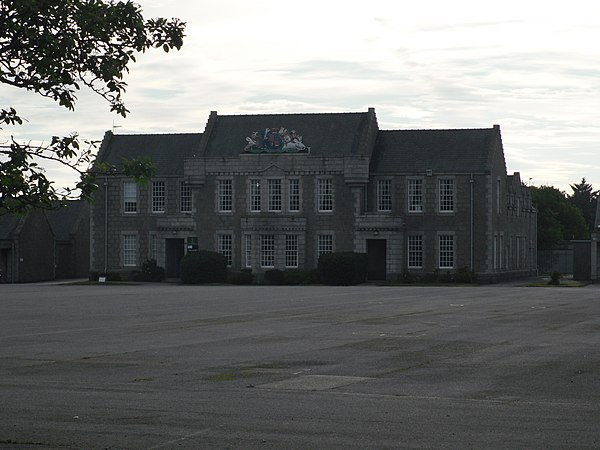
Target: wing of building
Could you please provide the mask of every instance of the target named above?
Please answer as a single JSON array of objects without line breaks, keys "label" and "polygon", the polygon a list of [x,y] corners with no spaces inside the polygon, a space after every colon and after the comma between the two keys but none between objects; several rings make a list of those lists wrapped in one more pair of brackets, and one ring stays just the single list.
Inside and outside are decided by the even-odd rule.
[{"label": "wing of building", "polygon": [[533,273],[536,266],[536,215],[528,188],[521,181],[519,173],[507,174],[499,125],[484,129],[418,130],[379,130],[374,108],[364,113],[220,115],[212,111],[202,134],[115,135],[107,131],[97,158],[118,166],[124,158],[151,156],[156,167],[156,177],[145,187],[117,174],[107,176],[92,205],[91,226],[91,266],[96,271],[133,271],[151,257],[172,276],[178,276],[180,258],[189,250],[206,249],[223,253],[233,271],[250,267],[256,274],[270,269],[315,268],[320,254],[346,250],[369,254],[369,278],[393,280],[406,273],[420,274],[472,270],[483,280],[493,281]]}]

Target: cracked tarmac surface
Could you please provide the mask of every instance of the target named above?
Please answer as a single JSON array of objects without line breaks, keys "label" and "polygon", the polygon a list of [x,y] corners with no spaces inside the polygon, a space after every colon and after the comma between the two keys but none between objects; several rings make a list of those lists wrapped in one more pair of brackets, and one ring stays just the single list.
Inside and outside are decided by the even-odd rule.
[{"label": "cracked tarmac surface", "polygon": [[536,288],[505,285],[470,287],[380,287],[184,286],[165,284],[82,286],[38,285],[0,285],[0,449],[209,449],[356,448],[600,448],[600,284],[579,288]]}]

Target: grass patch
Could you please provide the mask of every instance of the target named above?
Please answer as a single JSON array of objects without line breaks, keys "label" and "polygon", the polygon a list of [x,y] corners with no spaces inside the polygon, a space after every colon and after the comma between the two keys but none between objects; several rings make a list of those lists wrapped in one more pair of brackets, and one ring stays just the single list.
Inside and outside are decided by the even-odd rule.
[{"label": "grass patch", "polygon": [[560,284],[556,285],[548,284],[548,281],[544,281],[529,283],[523,286],[530,287],[548,287],[552,288],[552,287],[556,288],[565,287],[567,288],[572,287],[581,287],[588,286],[589,282],[582,281],[564,280],[560,280]]}]

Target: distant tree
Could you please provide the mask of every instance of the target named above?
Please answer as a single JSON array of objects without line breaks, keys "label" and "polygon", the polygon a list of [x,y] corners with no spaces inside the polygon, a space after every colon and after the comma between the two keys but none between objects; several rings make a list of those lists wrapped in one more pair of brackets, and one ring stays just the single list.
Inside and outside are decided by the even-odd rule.
[{"label": "distant tree", "polygon": [[588,230],[592,231],[594,225],[596,209],[596,205],[598,198],[599,191],[594,191],[592,185],[586,182],[585,176],[580,183],[572,184],[570,186],[573,192],[568,198],[569,202],[581,210],[588,226]]},{"label": "distant tree", "polygon": [[585,239],[589,237],[589,231],[585,220],[581,211],[569,202],[565,193],[551,186],[544,186],[538,187],[532,186],[531,191],[533,200],[538,212],[538,249],[548,249],[553,247],[557,243],[562,240],[581,239]]},{"label": "distant tree", "polygon": [[[53,100],[63,107],[73,110],[77,99],[76,93],[83,85],[109,102],[111,110],[125,117],[128,111],[121,99],[127,87],[122,77],[128,70],[128,65],[136,60],[136,54],[155,47],[168,51],[182,47],[184,24],[177,19],[144,19],[139,6],[131,1],[97,0],[0,0],[0,83],[30,91]],[[94,143],[89,141],[81,145],[77,134],[65,137],[53,136],[46,145],[34,145],[17,141],[11,137],[0,138],[0,212],[22,212],[30,207],[52,207],[59,200],[71,197],[76,191],[87,199],[96,187],[94,174],[88,171],[94,159]],[[59,190],[46,176],[42,163],[50,160],[58,162],[79,173],[81,179],[74,189]],[[153,172],[153,167],[145,161],[132,161],[124,166],[124,172],[138,180],[146,180]],[[24,120],[13,107],[6,105],[0,112],[0,126],[22,125]],[[95,171],[107,171],[109,167],[97,166]]]}]

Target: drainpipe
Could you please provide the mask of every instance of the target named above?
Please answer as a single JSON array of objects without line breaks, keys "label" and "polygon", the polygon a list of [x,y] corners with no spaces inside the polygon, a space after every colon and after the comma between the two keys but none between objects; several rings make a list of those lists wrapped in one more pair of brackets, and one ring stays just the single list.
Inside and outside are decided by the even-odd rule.
[{"label": "drainpipe", "polygon": [[470,269],[474,274],[474,184],[473,173],[471,173],[470,178]]},{"label": "drainpipe", "polygon": [[104,216],[104,273],[106,276],[107,270],[108,243],[107,238],[108,240],[108,179],[105,175],[104,188],[105,201]]}]

